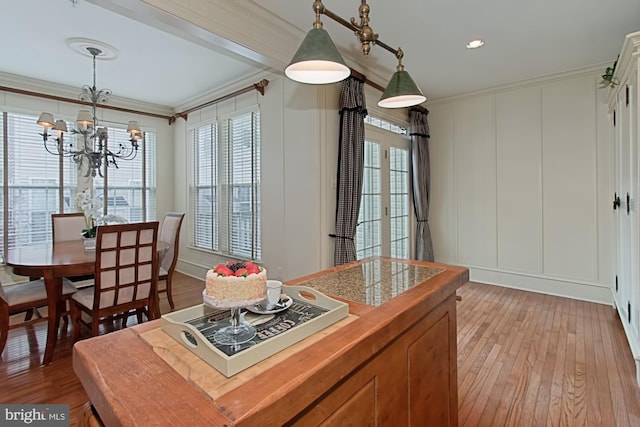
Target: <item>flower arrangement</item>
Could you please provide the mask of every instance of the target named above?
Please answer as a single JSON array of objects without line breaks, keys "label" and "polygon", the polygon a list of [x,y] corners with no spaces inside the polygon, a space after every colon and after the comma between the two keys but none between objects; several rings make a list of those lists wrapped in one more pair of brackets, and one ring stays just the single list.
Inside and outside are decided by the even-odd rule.
[{"label": "flower arrangement", "polygon": [[84,212],[85,218],[85,229],[82,230],[82,236],[86,238],[94,238],[96,237],[98,221],[102,216],[102,209],[103,207],[102,200],[92,196],[91,192],[87,188],[81,192],[76,194],[75,202],[77,207]]}]

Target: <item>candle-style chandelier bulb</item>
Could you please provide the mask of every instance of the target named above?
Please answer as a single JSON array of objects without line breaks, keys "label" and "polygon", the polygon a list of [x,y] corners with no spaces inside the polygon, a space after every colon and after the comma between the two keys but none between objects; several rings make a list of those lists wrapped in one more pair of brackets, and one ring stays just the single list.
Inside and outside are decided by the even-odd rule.
[{"label": "candle-style chandelier bulb", "polygon": [[[103,53],[99,48],[90,46],[86,48],[93,60],[93,81],[91,86],[86,85],[82,88],[82,92],[79,96],[80,100],[90,103],[91,110],[83,109],[78,111],[76,122],[78,128],[72,128],[70,132],[76,136],[76,141],[65,141],[64,134],[68,132],[67,123],[63,120],[54,120],[53,114],[45,112],[41,114],[37,121],[37,125],[44,126],[42,135],[45,148],[51,154],[71,158],[77,165],[79,170],[86,166],[86,176],[103,176],[102,167],[113,166],[117,168],[119,160],[130,160],[136,157],[140,142],[143,138],[138,121],[130,121],[127,130],[130,135],[130,145],[119,143],[114,149],[108,148],[109,130],[105,127],[100,127],[97,118],[97,103],[106,103],[112,92],[108,89],[96,89],[96,58]],[[57,137],[51,138],[48,132],[51,128],[57,132]]]}]

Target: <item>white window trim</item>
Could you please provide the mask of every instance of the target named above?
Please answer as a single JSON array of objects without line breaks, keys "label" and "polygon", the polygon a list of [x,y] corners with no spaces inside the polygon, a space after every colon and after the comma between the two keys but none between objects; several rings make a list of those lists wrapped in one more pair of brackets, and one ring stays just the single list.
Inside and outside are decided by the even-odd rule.
[{"label": "white window trim", "polygon": [[[259,102],[251,105],[221,114],[218,113],[218,109],[215,110],[214,116],[198,122],[190,123],[187,128],[187,140],[188,150],[187,167],[186,167],[188,179],[188,206],[190,210],[195,206],[193,201],[195,187],[194,176],[195,169],[193,140],[195,130],[204,126],[211,125],[216,125],[216,130],[219,141],[223,139],[223,128],[222,123],[227,120],[245,114],[256,112],[260,113],[260,120],[259,127],[261,128],[262,115]],[[188,240],[187,247],[192,250],[198,251],[203,253],[216,255],[231,259],[243,260],[246,259],[220,250],[213,250],[201,247],[195,245],[194,239],[196,223],[190,220],[188,230]],[[260,143],[260,150],[262,150],[262,137]],[[220,154],[217,161],[222,162]],[[217,167],[222,168],[220,162]],[[260,259],[255,261],[261,261]]]}]

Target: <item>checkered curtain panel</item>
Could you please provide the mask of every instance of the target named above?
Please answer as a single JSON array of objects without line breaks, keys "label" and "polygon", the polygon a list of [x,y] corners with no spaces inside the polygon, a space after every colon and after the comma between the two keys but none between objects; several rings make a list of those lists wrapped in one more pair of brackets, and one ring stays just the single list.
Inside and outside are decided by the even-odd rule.
[{"label": "checkered curtain panel", "polygon": [[433,246],[428,220],[429,214],[430,180],[429,129],[427,118],[428,111],[416,110],[410,109],[412,174],[412,185],[414,206],[417,222],[415,244],[415,259],[434,262]]},{"label": "checkered curtain panel", "polygon": [[356,260],[355,236],[363,183],[364,145],[364,119],[367,115],[364,91],[364,83],[350,76],[342,82],[340,98],[340,132],[337,180],[337,199],[335,233],[331,235],[335,240],[334,265],[338,266]]}]

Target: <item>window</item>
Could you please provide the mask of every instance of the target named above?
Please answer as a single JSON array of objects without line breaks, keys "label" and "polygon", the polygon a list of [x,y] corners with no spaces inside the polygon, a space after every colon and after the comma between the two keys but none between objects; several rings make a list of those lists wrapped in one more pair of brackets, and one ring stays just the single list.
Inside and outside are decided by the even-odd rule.
[{"label": "window", "polygon": [[261,256],[260,185],[260,118],[258,109],[252,109],[214,122],[197,125],[192,131],[191,153],[192,169],[191,209],[194,225],[190,241],[195,247],[253,260],[259,260]]},{"label": "window", "polygon": [[409,164],[409,140],[399,132],[389,133],[366,125],[366,133],[364,151],[364,164],[363,187],[356,237],[356,252],[359,259],[371,256],[390,256],[396,258],[408,259],[410,255],[409,229],[410,225]]},{"label": "window", "polygon": [[[2,197],[0,203],[0,232],[4,243],[0,250],[3,254],[7,248],[23,247],[45,241],[51,241],[51,213],[75,211],[74,201],[77,185],[77,166],[70,159],[52,155],[45,150],[41,136],[42,128],[36,124],[37,116],[2,112],[2,121],[0,125],[0,173]],[[155,219],[155,134],[146,132],[142,152],[133,160],[126,160],[119,163],[119,169],[109,168],[107,174],[107,187],[109,191],[108,213],[114,213],[123,216],[131,221]],[[109,128],[110,144],[124,140],[128,144],[128,133],[123,129]],[[100,195],[104,185],[104,179],[95,179],[96,194]],[[136,186],[129,185],[130,180],[135,180]],[[126,208],[122,203],[121,199],[125,199]],[[143,193],[145,205],[141,203]]]},{"label": "window", "polygon": [[[133,160],[119,160],[117,169],[109,168],[104,179],[98,176],[94,178],[95,195],[104,195],[105,179],[107,188],[107,198],[106,204],[107,214],[116,215],[125,219],[129,222],[139,222],[156,218],[156,193],[155,152],[156,142],[154,133],[144,132],[143,137],[142,148]],[[129,144],[129,135],[125,129],[109,128],[109,144]]]},{"label": "window", "polygon": [[383,119],[373,116],[370,114],[365,117],[364,122],[367,124],[377,128],[382,129],[398,134],[403,135],[407,135],[407,128],[387,121]]}]

